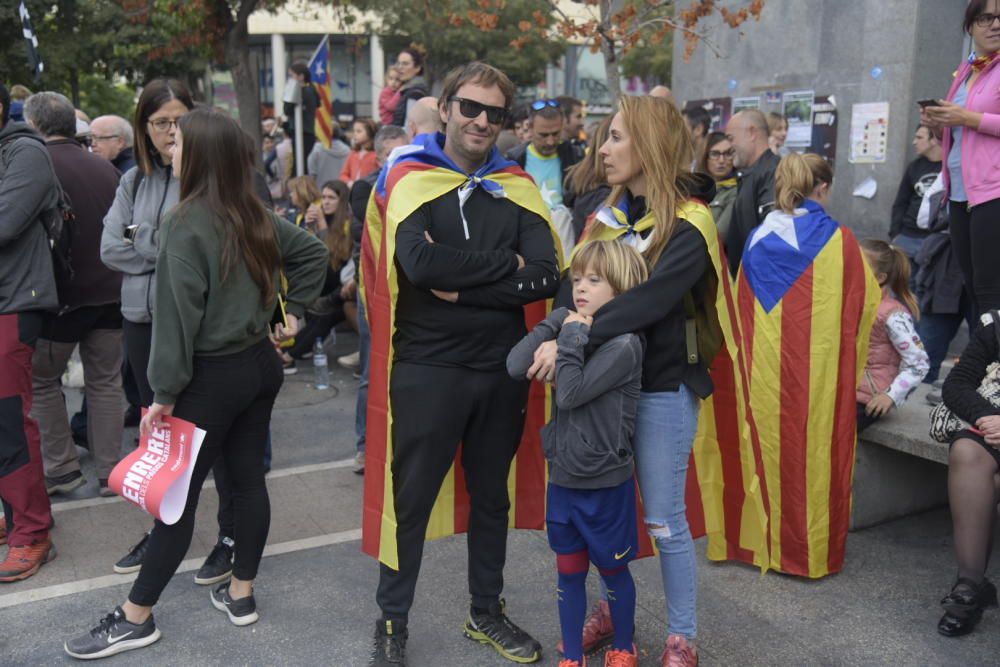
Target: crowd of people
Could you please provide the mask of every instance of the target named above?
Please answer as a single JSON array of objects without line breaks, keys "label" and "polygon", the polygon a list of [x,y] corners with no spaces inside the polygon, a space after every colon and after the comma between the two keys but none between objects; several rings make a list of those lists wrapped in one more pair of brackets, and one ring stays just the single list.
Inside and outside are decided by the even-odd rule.
[{"label": "crowd of people", "polygon": [[[1000,490],[1000,399],[980,388],[1000,379],[1000,274],[990,256],[999,196],[995,155],[1000,154],[1000,102],[987,92],[1000,85],[1000,0],[970,0],[963,22],[976,50],[962,63],[946,98],[922,104],[913,144],[919,156],[906,168],[882,238],[858,239],[828,213],[834,170],[821,156],[786,149],[787,121],[779,115],[743,109],[718,129],[700,107],[678,108],[668,87],[620,98],[612,115],[586,125],[583,102],[569,97],[516,104],[516,87],[500,69],[476,61],[451,71],[433,98],[422,50],[405,48],[387,73],[375,119],[359,117],[324,146],[312,125],[318,99],[303,94],[306,175],[292,176],[294,121],[265,118],[257,146],[230,116],[197,103],[183,82],[158,78],[143,86],[132,121],[112,115],[89,119],[58,92],[0,87],[0,540],[8,545],[0,582],[25,580],[54,558],[50,495],[72,492],[84,483],[76,442],[89,448],[102,497],[116,494],[108,483],[128,424],[147,434],[173,415],[206,430],[182,518],[170,525],[158,521],[112,568],[139,574],[126,599],[90,630],[65,642],[68,655],[89,660],[147,646],[161,638],[151,612],[190,545],[201,486],[211,471],[219,496],[219,540],[194,579],[211,588],[211,603],[239,627],[257,622],[254,582],[269,528],[270,418],[283,380],[342,322],[358,333],[358,350],[338,360],[358,377],[355,466],[382,521],[362,545],[380,561],[372,667],[405,666],[409,614],[439,491],[452,466],[462,466],[467,493],[469,608],[463,633],[517,663],[537,662],[543,645],[511,620],[502,592],[513,488],[521,492],[523,442],[537,435],[548,467],[540,504],[555,562],[562,667],[580,667],[602,647],[605,666],[637,666],[636,589],[628,563],[656,546],[667,616],[661,665],[697,666],[697,565],[685,494],[700,412],[719,382],[717,353],[744,370],[762,487],[779,488],[790,462],[815,455],[832,464],[822,503],[829,527],[818,569],[799,509],[783,507],[769,566],[782,572],[818,578],[842,565],[857,433],[899,408],[921,382],[935,383],[961,427],[950,432],[949,491],[959,572],[937,629],[949,637],[971,632],[998,594],[986,575]],[[69,419],[60,380],[77,348],[85,376],[83,409]],[[971,341],[943,383],[939,379],[952,337],[966,320]],[[592,564],[601,577],[601,595],[587,612],[585,580]],[[783,335],[791,341],[772,366],[762,361]],[[289,71],[311,92],[308,66],[295,62]],[[551,391],[551,413],[545,425],[545,393]]]}]

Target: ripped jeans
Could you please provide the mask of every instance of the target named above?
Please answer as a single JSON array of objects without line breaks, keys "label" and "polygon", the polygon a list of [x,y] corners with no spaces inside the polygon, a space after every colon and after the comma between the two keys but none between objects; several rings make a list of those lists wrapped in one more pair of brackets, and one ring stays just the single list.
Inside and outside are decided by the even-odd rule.
[{"label": "ripped jeans", "polygon": [[682,384],[678,391],[640,394],[634,439],[638,482],[645,513],[645,523],[658,548],[668,617],[668,633],[695,639],[697,630],[696,607],[697,580],[695,551],[686,516],[685,491],[687,470],[697,425],[700,400]]}]

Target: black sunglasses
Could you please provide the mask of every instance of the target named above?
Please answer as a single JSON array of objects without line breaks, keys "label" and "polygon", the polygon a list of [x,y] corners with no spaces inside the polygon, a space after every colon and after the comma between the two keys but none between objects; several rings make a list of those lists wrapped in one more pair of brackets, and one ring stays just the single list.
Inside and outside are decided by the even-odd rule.
[{"label": "black sunglasses", "polygon": [[485,105],[479,102],[455,96],[448,97],[448,102],[458,102],[460,113],[465,117],[471,119],[478,118],[485,110],[488,122],[495,125],[503,124],[507,119],[509,115],[508,109],[501,107]]}]

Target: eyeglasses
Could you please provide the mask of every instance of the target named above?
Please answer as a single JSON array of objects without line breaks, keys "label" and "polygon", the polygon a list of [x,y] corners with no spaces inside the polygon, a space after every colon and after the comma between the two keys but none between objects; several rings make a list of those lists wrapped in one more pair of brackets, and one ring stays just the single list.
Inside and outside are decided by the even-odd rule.
[{"label": "eyeglasses", "polygon": [[175,119],[159,118],[159,119],[147,121],[156,130],[160,132],[167,132],[171,126],[177,127],[180,119]]},{"label": "eyeglasses", "polygon": [[979,15],[975,19],[975,24],[981,28],[989,28],[996,20],[1000,19],[1000,14],[984,13]]},{"label": "eyeglasses", "polygon": [[471,119],[478,118],[485,110],[489,124],[498,125],[504,123],[507,119],[509,115],[509,111],[503,107],[485,105],[479,102],[455,96],[448,97],[449,103],[458,101],[460,113],[465,117]]},{"label": "eyeglasses", "polygon": [[552,99],[548,99],[546,100],[538,100],[532,103],[531,108],[536,111],[539,111],[547,107],[556,108],[560,107],[559,101]]},{"label": "eyeglasses", "polygon": [[117,135],[111,134],[113,135],[92,135],[90,139],[94,142],[103,141],[108,141],[117,138],[121,135]]},{"label": "eyeglasses", "polygon": [[732,148],[725,151],[710,150],[708,154],[709,159],[714,160],[722,159],[723,158],[728,159],[732,159],[735,154],[735,149]]}]

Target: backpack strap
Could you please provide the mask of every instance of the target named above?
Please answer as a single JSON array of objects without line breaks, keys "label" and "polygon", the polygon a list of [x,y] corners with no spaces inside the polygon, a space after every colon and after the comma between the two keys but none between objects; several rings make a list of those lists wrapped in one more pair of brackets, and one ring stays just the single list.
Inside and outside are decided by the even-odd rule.
[{"label": "backpack strap", "polygon": [[138,190],[145,176],[144,171],[140,167],[136,167],[137,172],[132,185],[132,201],[134,206],[135,199],[137,195]]}]

